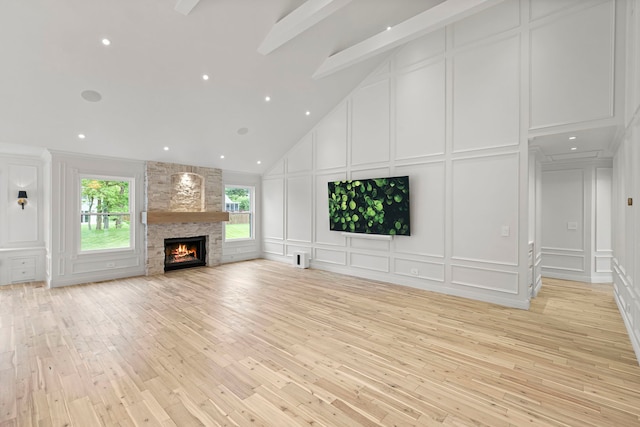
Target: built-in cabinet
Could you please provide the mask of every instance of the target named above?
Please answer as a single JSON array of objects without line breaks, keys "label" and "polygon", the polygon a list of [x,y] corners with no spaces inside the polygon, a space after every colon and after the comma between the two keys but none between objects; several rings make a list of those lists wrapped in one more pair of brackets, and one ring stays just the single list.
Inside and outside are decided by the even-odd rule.
[{"label": "built-in cabinet", "polygon": [[[46,154],[45,150],[4,144],[0,144],[0,281],[0,285],[45,280],[46,275],[45,262],[44,199],[46,193],[44,183],[44,168],[46,161]],[[27,195],[26,203],[23,207],[17,203],[18,191],[25,191]]]},{"label": "built-in cabinet", "polygon": [[0,249],[0,285],[12,284],[25,282],[44,281],[46,277],[45,268],[45,248],[21,248],[17,249],[13,248],[9,249]]}]

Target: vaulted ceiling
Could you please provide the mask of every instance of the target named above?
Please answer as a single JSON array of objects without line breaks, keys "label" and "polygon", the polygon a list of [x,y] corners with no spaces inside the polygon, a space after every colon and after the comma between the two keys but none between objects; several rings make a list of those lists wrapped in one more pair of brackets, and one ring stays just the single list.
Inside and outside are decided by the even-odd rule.
[{"label": "vaulted ceiling", "polygon": [[[399,35],[387,30],[444,2],[438,0],[109,0],[5,0],[0,5],[0,143],[31,145],[66,151],[145,160],[164,161],[260,173],[279,158],[386,57],[390,49],[416,34],[415,28],[405,25]],[[449,0],[444,18],[434,15],[426,18],[446,24],[446,19],[455,19],[457,11],[497,1]]]},{"label": "vaulted ceiling", "polygon": [[[0,3],[0,142],[123,158],[171,162],[257,173],[263,173],[337,104],[397,46],[498,3],[503,0],[71,0],[7,0]],[[538,135],[531,141],[550,159],[567,151],[568,134]],[[585,130],[580,137],[593,139],[593,158],[607,153],[602,140],[612,141],[616,128]]]}]

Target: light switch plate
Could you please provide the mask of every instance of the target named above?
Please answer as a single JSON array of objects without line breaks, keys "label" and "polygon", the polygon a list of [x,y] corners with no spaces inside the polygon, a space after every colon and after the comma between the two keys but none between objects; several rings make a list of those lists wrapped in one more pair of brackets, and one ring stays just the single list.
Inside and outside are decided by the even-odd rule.
[{"label": "light switch plate", "polygon": [[501,231],[501,236],[506,237],[510,236],[510,227],[508,226],[502,226]]},{"label": "light switch plate", "polygon": [[577,230],[578,226],[577,222],[568,222],[567,225],[567,229],[570,230]]}]

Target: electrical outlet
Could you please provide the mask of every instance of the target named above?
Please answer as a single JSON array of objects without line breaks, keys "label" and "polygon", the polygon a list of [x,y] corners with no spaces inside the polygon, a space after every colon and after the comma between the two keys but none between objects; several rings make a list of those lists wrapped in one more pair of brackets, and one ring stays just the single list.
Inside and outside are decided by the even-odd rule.
[{"label": "electrical outlet", "polygon": [[411,275],[416,276],[420,275],[419,274],[419,270],[416,268],[412,268],[410,271]]}]

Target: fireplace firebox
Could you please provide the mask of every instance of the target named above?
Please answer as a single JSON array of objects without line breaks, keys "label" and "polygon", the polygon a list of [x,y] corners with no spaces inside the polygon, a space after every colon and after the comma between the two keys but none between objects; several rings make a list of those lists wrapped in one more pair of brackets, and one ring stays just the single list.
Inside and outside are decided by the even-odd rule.
[{"label": "fireplace firebox", "polygon": [[164,239],[165,253],[164,271],[168,271],[201,266],[206,266],[206,236],[198,236],[200,237],[178,238]]}]

